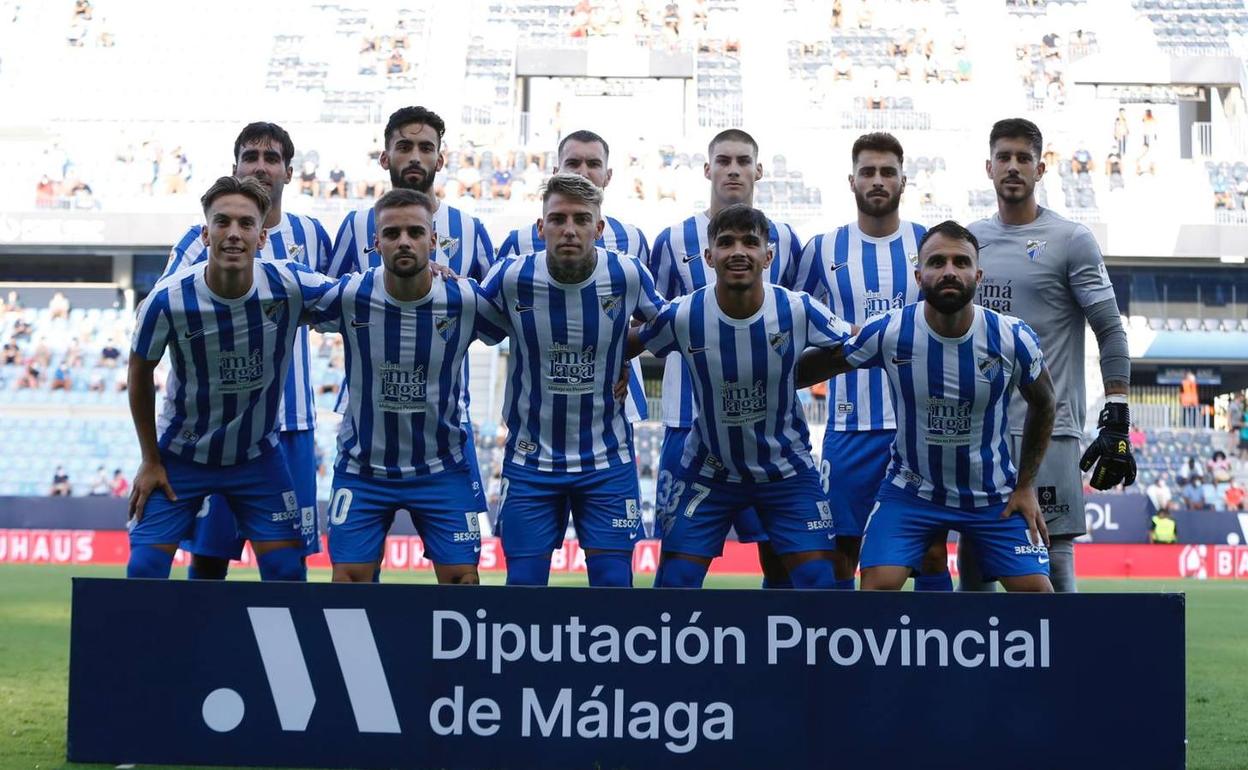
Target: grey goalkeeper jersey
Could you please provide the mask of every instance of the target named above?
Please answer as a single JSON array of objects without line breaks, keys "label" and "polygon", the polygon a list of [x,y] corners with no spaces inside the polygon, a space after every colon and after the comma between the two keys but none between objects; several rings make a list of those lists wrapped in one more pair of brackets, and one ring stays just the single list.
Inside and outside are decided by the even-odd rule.
[{"label": "grey goalkeeper jersey", "polygon": [[[1057,410],[1054,431],[1055,436],[1081,437],[1086,414],[1085,368],[1085,308],[1115,297],[1098,244],[1089,229],[1042,207],[1036,220],[1026,225],[1005,225],[998,215],[972,223],[969,228],[980,242],[980,264],[983,274],[976,301],[987,308],[1023,319],[1036,333],[1054,384]],[[1026,400],[1017,397],[1011,401],[1008,417],[1012,433],[1021,434],[1026,411]]]}]

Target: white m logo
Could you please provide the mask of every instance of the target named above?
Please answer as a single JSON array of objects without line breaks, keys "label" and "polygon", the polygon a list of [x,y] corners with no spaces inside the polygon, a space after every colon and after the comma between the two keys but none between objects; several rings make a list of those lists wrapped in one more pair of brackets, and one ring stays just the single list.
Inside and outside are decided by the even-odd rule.
[{"label": "white m logo", "polygon": [[[324,609],[324,614],[358,728],[361,733],[400,733],[401,729],[367,614],[364,609]],[[283,731],[305,731],[315,706],[316,698],[308,668],[289,608],[276,607],[249,607],[248,612],[268,683]],[[241,697],[233,690],[222,688],[209,694],[202,705],[205,724],[217,732],[228,732],[241,723],[244,707]]]}]

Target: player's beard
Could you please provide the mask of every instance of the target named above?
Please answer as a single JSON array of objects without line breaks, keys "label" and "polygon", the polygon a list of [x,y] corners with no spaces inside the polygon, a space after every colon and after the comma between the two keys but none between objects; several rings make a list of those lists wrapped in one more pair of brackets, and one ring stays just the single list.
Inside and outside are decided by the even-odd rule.
[{"label": "player's beard", "polygon": [[956,285],[959,290],[957,294],[951,296],[943,294],[943,289],[948,287],[950,283],[939,283],[930,287],[924,287],[924,298],[928,302],[942,314],[952,314],[959,311],[974,299],[977,287],[973,281],[968,285],[958,281]]},{"label": "player's beard", "polygon": [[413,256],[410,266],[399,267],[399,255],[392,260],[393,267],[387,266],[387,270],[397,278],[406,279],[414,277],[420,274],[428,265],[427,261],[422,265]]},{"label": "player's beard", "polygon": [[410,189],[428,195],[433,185],[435,175],[428,172],[428,170],[420,167],[423,175],[420,181],[414,181],[410,182],[404,177],[404,173],[410,166],[403,169],[395,169],[391,166],[390,173],[391,184],[393,189]]},{"label": "player's beard", "polygon": [[996,185],[996,193],[998,198],[1006,203],[1020,203],[1027,200],[1033,194],[1034,188],[1034,183],[1029,185],[1025,180],[1019,178],[1018,180],[1021,184],[1017,186],[1008,187],[1004,184],[1004,180]]},{"label": "player's beard", "polygon": [[855,190],[856,207],[858,211],[873,217],[882,217],[890,215],[898,210],[900,203],[900,195],[894,196],[890,194],[887,198],[872,198]]}]

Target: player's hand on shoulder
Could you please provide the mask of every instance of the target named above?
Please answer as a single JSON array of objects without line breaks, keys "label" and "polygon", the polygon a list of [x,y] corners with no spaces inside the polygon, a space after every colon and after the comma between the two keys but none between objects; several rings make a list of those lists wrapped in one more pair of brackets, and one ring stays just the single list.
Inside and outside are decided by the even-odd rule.
[{"label": "player's hand on shoulder", "polygon": [[140,466],[133,483],[129,503],[128,518],[133,519],[136,523],[142,520],[146,503],[149,497],[157,491],[162,491],[170,501],[177,501],[177,496],[169,481],[165,467],[160,462],[143,461]]},{"label": "player's hand on shoulder", "polygon": [[429,268],[434,276],[440,277],[447,281],[453,281],[457,280],[461,277],[448,267],[437,262],[429,261]]},{"label": "player's hand on shoulder", "polygon": [[1002,512],[1001,518],[1007,518],[1016,513],[1020,514],[1026,522],[1029,530],[1029,541],[1034,545],[1042,544],[1048,548],[1050,544],[1050,539],[1045,520],[1039,505],[1037,496],[1034,487],[1029,485],[1016,488],[1010,496]]}]

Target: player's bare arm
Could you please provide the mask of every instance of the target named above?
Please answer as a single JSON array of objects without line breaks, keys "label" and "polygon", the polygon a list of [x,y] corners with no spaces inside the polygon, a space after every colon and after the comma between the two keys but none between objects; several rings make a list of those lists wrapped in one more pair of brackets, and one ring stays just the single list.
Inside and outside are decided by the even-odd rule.
[{"label": "player's bare arm", "polygon": [[171,500],[177,499],[160,458],[155,421],[155,393],[153,374],[158,362],[145,359],[136,353],[132,353],[129,360],[128,381],[129,405],[141,451],[141,463],[133,483],[129,503],[128,517],[141,521],[148,496],[160,489]]},{"label": "player's bare arm", "polygon": [[[809,347],[799,357],[796,373],[796,385],[798,389],[805,388],[833,377],[851,371],[854,367],[849,364],[845,357],[843,346],[830,348]],[[856,326],[853,333],[857,332]]]},{"label": "player's bare arm", "polygon": [[1002,513],[1004,519],[1017,512],[1027,521],[1031,542],[1037,543],[1043,542],[1047,547],[1050,542],[1046,524],[1039,505],[1034,486],[1034,482],[1050,440],[1056,415],[1056,401],[1053,384],[1048,371],[1046,367],[1032,383],[1020,386],[1019,391],[1027,403],[1027,409],[1018,464],[1018,482]]}]

